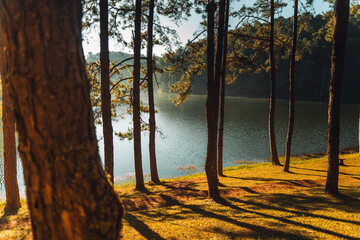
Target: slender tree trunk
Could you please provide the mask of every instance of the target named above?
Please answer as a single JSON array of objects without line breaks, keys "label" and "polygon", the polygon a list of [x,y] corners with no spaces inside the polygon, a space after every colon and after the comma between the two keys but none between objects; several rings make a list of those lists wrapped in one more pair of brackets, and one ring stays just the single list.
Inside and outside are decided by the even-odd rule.
[{"label": "slender tree trunk", "polygon": [[141,16],[142,0],[136,0],[136,5],[135,28],[134,51],[134,70],[133,77],[134,75],[133,86],[133,94],[132,98],[133,102],[133,119],[134,141],[134,151],[135,169],[136,185],[136,189],[141,190],[145,189],[144,182],[142,165],[141,144],[141,130],[140,107],[140,72],[141,38]]},{"label": "slender tree trunk", "polygon": [[287,135],[286,144],[285,157],[284,172],[289,172],[290,161],[291,151],[292,138],[294,126],[295,103],[295,60],[297,45],[296,47],[297,41],[297,24],[298,16],[297,18],[298,12],[298,0],[294,0],[294,12],[293,27],[293,31],[292,36],[293,34],[292,45],[292,52],[290,64],[290,69],[289,92],[289,122]]},{"label": "slender tree trunk", "polygon": [[334,19],[334,28],[332,52],[331,63],[332,61],[331,70],[330,91],[328,113],[328,148],[327,146],[328,162],[327,179],[325,189],[325,194],[335,195],[339,194],[338,190],[339,168],[339,144],[340,122],[340,113],[341,99],[342,85],[344,70],[345,48],[346,44],[349,9],[349,0],[337,0],[335,4]]},{"label": "slender tree trunk", "polygon": [[10,70],[9,92],[14,104],[16,123],[19,134],[19,151],[23,164],[28,206],[35,240],[93,239],[119,239],[123,209],[118,197],[109,183],[102,168],[99,156],[92,109],[91,109],[89,92],[90,88],[86,73],[84,57],[81,42],[81,1],[35,0],[26,1],[18,0],[2,0],[0,4],[0,15],[1,29],[5,34],[5,43],[7,51],[7,59]]},{"label": "slender tree trunk", "polygon": [[149,109],[149,122],[150,128],[149,145],[150,163],[151,181],[157,184],[161,183],[160,182],[158,175],[156,158],[155,143],[156,124],[155,119],[154,95],[153,84],[153,62],[152,58],[153,52],[153,32],[154,10],[154,0],[150,0],[149,5],[148,33],[147,54],[147,69],[148,87]]},{"label": "slender tree trunk", "polygon": [[224,34],[223,53],[222,68],[221,73],[220,94],[220,112],[219,127],[218,148],[218,175],[223,176],[223,141],[224,129],[225,97],[225,91],[226,85],[225,81],[226,77],[227,47],[227,43],[228,37],[227,39],[228,32],[229,12],[230,0],[226,0],[225,13]]},{"label": "slender tree trunk", "polygon": [[358,134],[359,148],[359,156],[360,154],[360,105],[359,108],[359,113],[357,114],[359,114],[358,118],[359,122]]},{"label": "slender tree trunk", "polygon": [[270,66],[270,96],[269,119],[269,140],[271,157],[271,161],[273,165],[280,165],[280,164],[277,151],[275,135],[274,126],[275,116],[276,94],[276,68],[275,64],[274,41],[274,15],[275,9],[274,4],[274,0],[270,0],[270,18],[271,16],[270,25],[270,46],[269,50]]},{"label": "slender tree trunk", "polygon": [[207,153],[205,163],[205,171],[207,176],[208,186],[208,194],[210,198],[216,201],[220,199],[220,194],[218,188],[217,165],[217,139],[219,95],[219,82],[215,82],[214,69],[214,14],[216,9],[216,5],[213,0],[210,0],[206,8],[208,15],[207,19],[208,21],[208,27],[207,31],[208,35],[207,50],[207,88],[206,109],[207,131]]},{"label": "slender tree trunk", "polygon": [[113,155],[113,131],[111,117],[111,96],[109,87],[110,83],[109,70],[109,58],[108,35],[108,0],[100,0],[100,52],[101,74],[101,106],[103,127],[104,149],[105,165],[105,169],[106,173],[110,175],[112,183],[114,180],[114,175],[113,170],[114,166]]},{"label": "slender tree trunk", "polygon": [[21,207],[20,202],[20,198],[18,185],[17,178],[17,165],[16,152],[15,129],[15,118],[13,108],[10,97],[8,91],[8,84],[6,79],[7,71],[7,64],[5,60],[4,41],[2,33],[0,39],[0,50],[1,48],[0,56],[0,60],[2,88],[2,111],[3,133],[4,155],[4,176],[6,199],[5,212],[15,210]]}]

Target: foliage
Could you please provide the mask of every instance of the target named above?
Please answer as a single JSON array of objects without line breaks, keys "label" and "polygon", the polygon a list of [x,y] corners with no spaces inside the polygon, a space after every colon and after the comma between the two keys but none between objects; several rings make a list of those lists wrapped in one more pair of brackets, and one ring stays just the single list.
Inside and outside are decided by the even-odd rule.
[{"label": "foliage", "polygon": [[[250,24],[244,24],[229,33],[229,42],[227,83],[232,85],[226,91],[229,96],[255,97],[267,98],[269,92],[267,70],[268,69],[267,40],[266,30],[268,23],[256,19]],[[328,23],[331,19],[331,12],[320,15],[314,15],[308,11],[299,15],[299,34],[298,38],[297,65],[295,72],[296,78],[296,99],[303,100],[328,101],[328,96],[330,69],[331,43],[326,40],[329,33]],[[205,75],[203,71],[205,62],[203,55],[198,58],[197,54],[201,55],[206,47],[206,38],[192,42],[184,48],[180,48],[167,54],[159,61],[160,67],[164,67],[166,71],[159,76],[159,85],[163,91],[177,92],[179,96],[174,100],[177,104],[187,100],[190,94],[205,94]],[[356,80],[360,73],[358,56],[360,55],[360,20],[359,5],[353,5],[350,11],[349,25],[344,84],[343,102],[352,103],[360,103],[360,98],[355,89],[359,89],[360,82]],[[288,98],[288,85],[290,42],[292,23],[292,18],[278,17],[276,21],[277,29],[276,51],[278,56],[277,61],[277,98]]]}]

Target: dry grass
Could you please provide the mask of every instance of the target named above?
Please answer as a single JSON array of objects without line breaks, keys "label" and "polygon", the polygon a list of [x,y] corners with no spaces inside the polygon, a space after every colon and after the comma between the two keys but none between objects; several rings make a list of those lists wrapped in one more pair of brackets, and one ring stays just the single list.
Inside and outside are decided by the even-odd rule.
[{"label": "dry grass", "polygon": [[[132,186],[115,189],[122,198],[127,209],[124,222],[123,239],[360,239],[360,159],[357,153],[347,153],[340,156],[345,159],[346,166],[340,167],[340,191],[347,196],[336,198],[323,195],[326,177],[327,161],[323,155],[302,155],[292,159],[291,169],[292,173],[282,173],[282,167],[273,166],[268,163],[258,164],[228,168],[224,172],[226,176],[220,178],[221,193],[225,200],[218,203],[207,200],[206,195],[207,185],[205,175],[201,174],[168,180],[164,180],[162,185],[146,184],[148,191],[140,192],[134,190]],[[23,207],[16,216],[4,216],[0,218],[0,239],[31,239],[29,233],[28,211]],[[0,217],[3,209],[4,204],[0,204]]]}]

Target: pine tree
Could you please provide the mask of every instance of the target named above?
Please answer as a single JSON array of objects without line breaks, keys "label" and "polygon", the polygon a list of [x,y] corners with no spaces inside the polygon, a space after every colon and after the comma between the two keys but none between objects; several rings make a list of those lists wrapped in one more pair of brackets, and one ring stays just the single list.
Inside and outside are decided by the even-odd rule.
[{"label": "pine tree", "polygon": [[349,12],[349,0],[336,0],[334,14],[334,27],[332,52],[331,63],[331,76],[329,94],[328,119],[328,141],[327,148],[328,162],[327,179],[325,189],[325,194],[335,195],[339,194],[338,188],[339,176],[339,145],[340,123],[340,114],[341,98],[342,86],[344,71],[345,47],[346,45],[348,22]]},{"label": "pine tree", "polygon": [[81,22],[82,8],[80,0],[73,1],[41,0],[33,1],[5,0],[0,3],[0,15],[1,29],[5,34],[5,44],[7,51],[7,62],[11,67],[9,87],[14,106],[17,129],[19,133],[19,152],[22,159],[28,204],[33,232],[34,240],[93,239],[106,239],[117,240],[122,224],[123,209],[118,197],[109,183],[102,168],[99,155],[92,111],[90,104],[89,83],[86,74],[84,56],[82,51]]}]

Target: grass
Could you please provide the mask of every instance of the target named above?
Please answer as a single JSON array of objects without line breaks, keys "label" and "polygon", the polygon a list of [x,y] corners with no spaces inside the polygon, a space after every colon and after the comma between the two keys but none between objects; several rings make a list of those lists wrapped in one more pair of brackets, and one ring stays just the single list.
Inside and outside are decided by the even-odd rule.
[{"label": "grass", "polygon": [[[226,168],[224,172],[225,177],[220,177],[220,190],[224,200],[217,203],[208,200],[206,196],[207,185],[205,175],[201,173],[179,178],[163,180],[161,185],[146,184],[147,190],[143,192],[135,191],[132,184],[115,187],[126,207],[127,211],[122,232],[123,239],[360,239],[360,159],[357,153],[347,151],[339,157],[345,159],[345,166],[340,167],[340,191],[344,196],[336,198],[323,195],[326,178],[327,161],[326,157],[320,154],[293,157],[290,169],[291,173],[282,173],[282,167],[264,163]],[[28,210],[24,207],[20,209],[17,215],[9,216],[3,216],[4,203],[0,203],[0,239],[32,239],[30,229]]]}]

